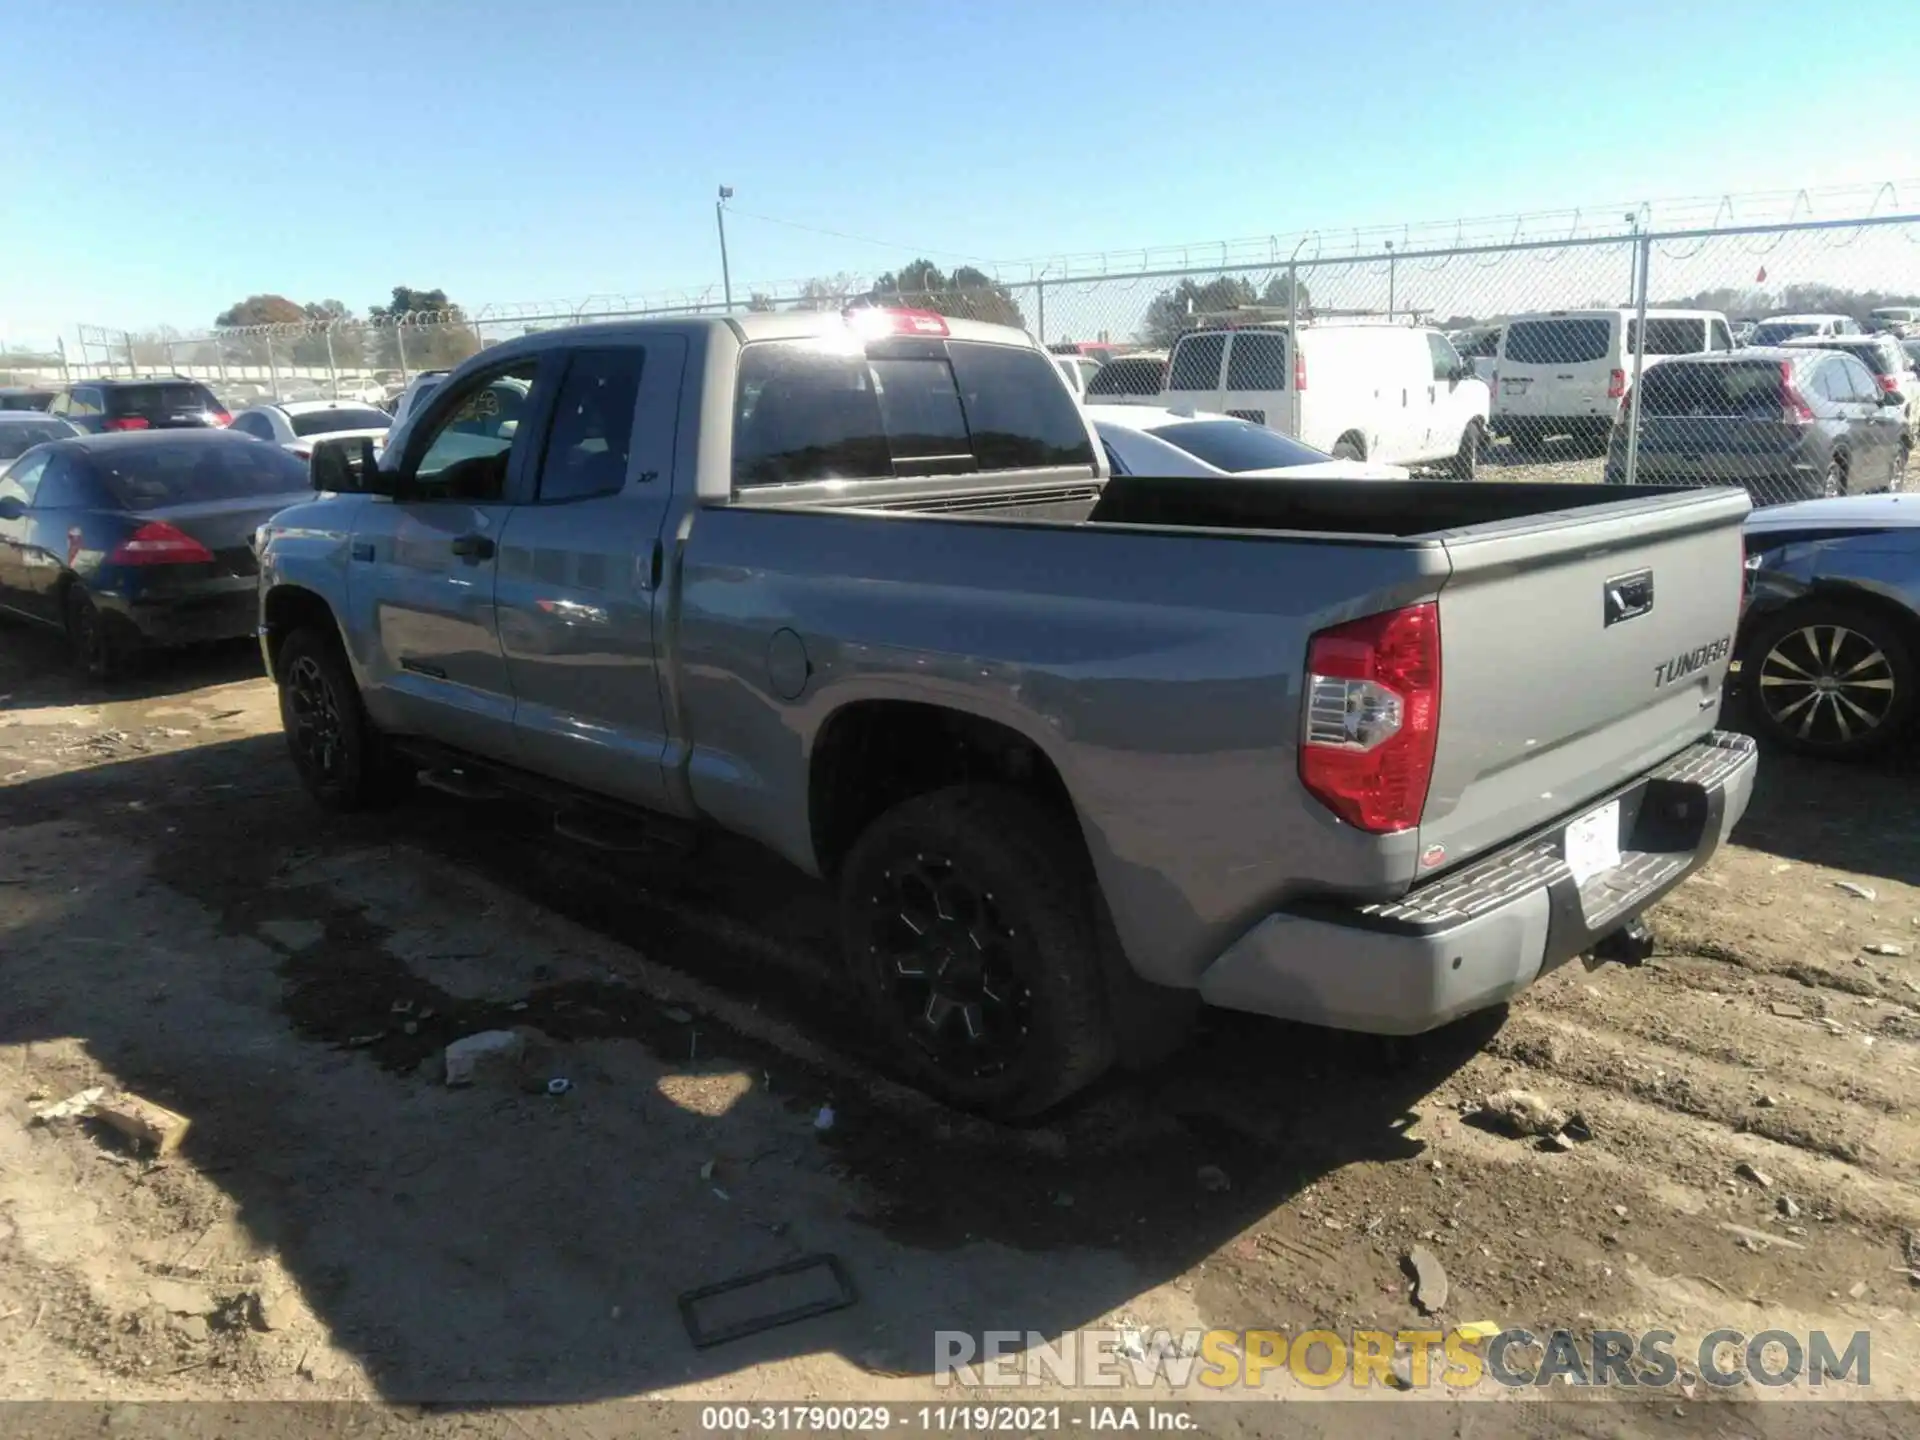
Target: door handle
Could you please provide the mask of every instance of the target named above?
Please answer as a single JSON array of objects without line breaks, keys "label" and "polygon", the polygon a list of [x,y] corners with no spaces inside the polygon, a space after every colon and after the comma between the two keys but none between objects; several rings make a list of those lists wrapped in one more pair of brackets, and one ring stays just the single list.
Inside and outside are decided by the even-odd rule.
[{"label": "door handle", "polygon": [[495,543],[491,538],[476,534],[459,536],[451,542],[452,553],[458,556],[478,560],[492,559],[496,551]]}]

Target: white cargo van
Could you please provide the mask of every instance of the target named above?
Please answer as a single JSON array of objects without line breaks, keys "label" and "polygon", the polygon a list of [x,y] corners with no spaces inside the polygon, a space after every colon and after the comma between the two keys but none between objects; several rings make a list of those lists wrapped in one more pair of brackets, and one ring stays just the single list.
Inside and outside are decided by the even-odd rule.
[{"label": "white cargo van", "polygon": [[1458,478],[1473,478],[1486,434],[1490,392],[1444,334],[1432,329],[1369,321],[1324,321],[1297,327],[1298,353],[1289,354],[1289,330],[1280,325],[1192,331],[1178,339],[1169,361],[1164,404],[1222,412],[1268,426],[1339,458],[1399,464],[1447,463]]},{"label": "white cargo van", "polygon": [[1647,345],[1639,346],[1637,312],[1625,308],[1540,312],[1509,318],[1497,354],[1492,424],[1494,433],[1511,439],[1521,449],[1535,449],[1551,435],[1568,435],[1590,444],[1605,443],[1618,416],[1633,373],[1636,352],[1641,352],[1642,369],[1664,357],[1733,349],[1729,323],[1723,312],[1651,308],[1646,316]]}]

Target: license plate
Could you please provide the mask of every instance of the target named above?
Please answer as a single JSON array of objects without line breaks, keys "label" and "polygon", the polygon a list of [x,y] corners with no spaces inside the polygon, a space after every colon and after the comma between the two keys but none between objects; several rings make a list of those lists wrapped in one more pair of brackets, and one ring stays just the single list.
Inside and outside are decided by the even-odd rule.
[{"label": "license plate", "polygon": [[1614,801],[1578,819],[1567,827],[1564,838],[1565,860],[1576,882],[1582,884],[1594,876],[1620,864],[1620,803]]}]

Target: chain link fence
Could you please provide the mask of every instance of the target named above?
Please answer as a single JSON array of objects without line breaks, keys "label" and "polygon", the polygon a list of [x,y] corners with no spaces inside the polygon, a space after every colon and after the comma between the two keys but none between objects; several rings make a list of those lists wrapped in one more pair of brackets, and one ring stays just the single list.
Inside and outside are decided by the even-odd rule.
[{"label": "chain link fence", "polygon": [[[1613,233],[1596,233],[1578,216],[1558,235],[1377,232],[1220,245],[1214,265],[1192,252],[1141,255],[1141,267],[1007,279],[968,270],[921,290],[894,278],[846,275],[750,292],[736,310],[836,309],[863,302],[901,305],[1026,328],[1054,350],[1093,403],[1146,403],[1230,413],[1284,430],[1325,450],[1491,478],[1747,487],[1757,504],[1901,486],[1920,421],[1920,214],[1874,214],[1879,194],[1858,218],[1811,221],[1794,209],[1784,220],[1736,226],[1720,211],[1703,226],[1653,228],[1650,211],[1627,213]],[[497,341],[551,326],[621,318],[726,313],[724,296],[708,289],[654,297],[599,296],[574,304],[506,306],[142,336],[84,326],[58,377],[174,373],[210,382],[230,405],[315,396],[387,401],[419,370],[444,369]],[[1363,358],[1356,366],[1335,364],[1342,346]],[[1430,332],[1391,339],[1381,328]]]}]

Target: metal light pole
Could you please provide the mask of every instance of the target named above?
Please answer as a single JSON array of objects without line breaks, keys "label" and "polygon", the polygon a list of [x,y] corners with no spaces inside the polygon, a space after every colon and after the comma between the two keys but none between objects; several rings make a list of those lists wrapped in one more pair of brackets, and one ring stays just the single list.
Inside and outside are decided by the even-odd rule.
[{"label": "metal light pole", "polygon": [[1394,252],[1394,242],[1388,239],[1385,243],[1389,261],[1389,289],[1388,320],[1392,321],[1395,314],[1395,294],[1397,273],[1397,258]]},{"label": "metal light pole", "polygon": [[724,221],[724,203],[733,197],[735,191],[729,186],[721,185],[718,190],[718,197],[716,201],[716,217],[723,274],[723,286],[726,308],[730,313],[732,307],[730,276]]}]

